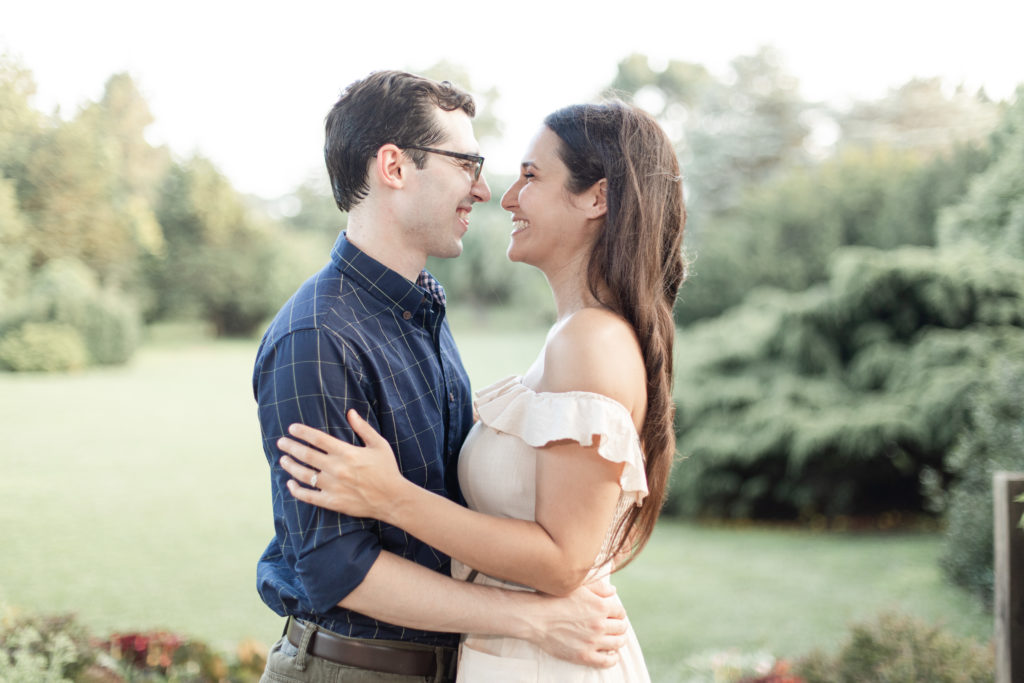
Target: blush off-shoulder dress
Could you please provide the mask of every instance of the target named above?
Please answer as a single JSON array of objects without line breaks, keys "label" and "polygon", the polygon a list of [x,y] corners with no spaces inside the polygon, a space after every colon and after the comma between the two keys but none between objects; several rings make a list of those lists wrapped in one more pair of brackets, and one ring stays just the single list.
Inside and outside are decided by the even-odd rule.
[{"label": "blush off-shoulder dress", "polygon": [[[521,377],[510,377],[477,392],[476,407],[479,419],[467,437],[460,455],[458,471],[462,491],[470,508],[494,516],[535,521],[537,449],[555,441],[572,440],[589,447],[599,440],[599,456],[624,465],[620,479],[621,492],[616,514],[589,580],[608,580],[615,523],[635,505],[641,504],[648,491],[640,442],[629,411],[614,399],[595,393],[583,392],[548,393],[534,391],[522,383]],[[524,683],[528,682],[575,683],[645,682],[650,680],[633,627],[628,626],[628,642],[620,651],[619,665],[609,669],[596,669],[559,660],[527,641],[504,637],[465,635],[460,648],[458,683]],[[471,579],[477,583],[519,590],[533,590],[478,573]],[[472,574],[471,568],[453,559],[452,575],[466,581]]]}]

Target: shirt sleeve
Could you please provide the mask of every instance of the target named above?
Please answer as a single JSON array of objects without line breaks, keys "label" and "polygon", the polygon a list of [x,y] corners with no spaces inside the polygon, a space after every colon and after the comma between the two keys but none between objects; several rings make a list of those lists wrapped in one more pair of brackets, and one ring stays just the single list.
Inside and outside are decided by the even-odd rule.
[{"label": "shirt sleeve", "polygon": [[321,430],[350,443],[359,443],[345,418],[346,411],[354,408],[377,429],[376,417],[369,409],[371,402],[358,358],[343,341],[328,330],[307,329],[293,331],[268,350],[259,365],[256,386],[256,395],[264,448],[270,467],[277,539],[284,557],[293,562],[295,574],[315,610],[322,613],[332,608],[362,582],[381,550],[376,521],[344,515],[297,501],[289,492],[286,483],[290,477],[278,463],[281,453],[276,444],[291,423],[301,423]]}]

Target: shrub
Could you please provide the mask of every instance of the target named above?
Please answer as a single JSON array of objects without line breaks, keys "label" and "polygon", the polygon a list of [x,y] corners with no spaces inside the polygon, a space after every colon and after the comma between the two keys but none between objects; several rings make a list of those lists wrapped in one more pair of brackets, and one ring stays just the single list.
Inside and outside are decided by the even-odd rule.
[{"label": "shrub", "polygon": [[[69,259],[49,261],[33,277],[26,294],[11,304],[0,321],[0,340],[6,341],[13,336],[12,347],[19,349],[11,352],[20,359],[28,357],[32,361],[6,362],[8,369],[60,371],[91,364],[118,364],[128,361],[139,344],[141,323],[136,307],[120,292],[100,288],[94,274],[80,262]],[[68,362],[67,351],[51,361],[43,358],[47,353],[60,353],[60,348],[54,350],[52,341],[46,348],[25,350],[25,340],[17,338],[20,330],[24,331],[26,325],[45,325],[50,338],[58,336],[51,328],[72,329],[85,348],[85,360],[81,362],[76,354],[73,363]],[[33,339],[33,343],[47,343],[40,339]],[[64,343],[58,347],[68,347],[70,343]],[[61,332],[66,338],[69,333]]]},{"label": "shrub", "polygon": [[141,324],[139,315],[135,307],[120,294],[114,291],[102,291],[84,302],[77,308],[63,312],[61,318],[81,331],[86,342],[92,361],[100,365],[113,365],[127,362],[139,345],[141,334]]},{"label": "shrub", "polygon": [[89,363],[89,354],[84,340],[78,330],[69,325],[61,323],[44,323],[26,322],[0,338],[0,367],[7,370],[24,371],[58,372],[81,369]]},{"label": "shrub", "polygon": [[947,522],[941,565],[949,578],[981,598],[990,607],[992,603],[994,578],[993,560],[992,475],[997,470],[1024,471],[1024,364],[1018,359],[1005,358],[993,365],[985,390],[974,393],[970,413],[970,427],[963,433],[950,458],[950,466],[957,477],[948,497]]},{"label": "shrub", "polygon": [[693,655],[681,662],[673,672],[672,680],[680,680],[692,683],[805,683],[800,679],[790,673],[791,666],[789,662],[781,660],[766,652],[745,653],[734,651],[716,651]]},{"label": "shrub", "polygon": [[19,681],[44,681],[48,683],[71,683],[71,679],[66,678],[63,673],[65,666],[70,662],[72,647],[70,641],[62,634],[58,634],[50,643],[46,643],[47,649],[43,654],[36,651],[43,644],[41,636],[33,629],[25,629],[9,638],[0,652],[0,681],[7,683],[15,683]]},{"label": "shrub", "polygon": [[167,631],[147,631],[115,633],[105,640],[93,639],[72,615],[42,616],[26,616],[7,610],[0,622],[0,683],[20,683],[24,681],[59,683],[74,681],[113,683],[138,680],[240,683],[259,679],[265,667],[267,648],[261,643],[249,641],[241,643],[233,657],[226,657],[203,642]]},{"label": "shrub", "polygon": [[262,645],[251,642],[241,643],[234,659],[230,661],[203,642],[165,631],[149,631],[113,634],[101,646],[116,668],[130,681],[138,678],[177,681],[194,681],[198,683],[209,681],[254,681],[259,679],[264,669],[266,660],[266,650]]},{"label": "shrub", "polygon": [[86,631],[71,615],[49,616],[9,616],[4,618],[0,634],[0,681],[51,681],[78,680],[80,675],[95,662],[96,655]]},{"label": "shrub", "polygon": [[994,656],[991,650],[971,640],[957,637],[935,626],[904,616],[885,614],[873,623],[856,625],[852,629],[850,637],[834,658],[817,650],[795,664],[795,672],[809,683],[862,683],[866,681],[885,681],[889,683],[990,683],[994,677]]},{"label": "shrub", "polygon": [[1024,266],[1022,262],[919,249],[888,251],[849,249],[835,259],[828,284],[800,294],[758,291],[728,314],[680,333],[677,358],[678,451],[687,458],[674,472],[667,512],[695,516],[783,518],[916,512],[927,510],[920,477],[927,471],[942,489],[953,475],[945,460],[961,432],[969,425],[969,399],[975,389],[986,385],[988,368],[998,356],[1024,356]]},{"label": "shrub", "polygon": [[119,291],[100,289],[94,274],[80,263],[71,259],[47,262],[33,280],[29,305],[30,314],[41,318],[69,324],[79,330],[85,340],[93,362],[99,364],[115,364],[127,361],[138,345],[140,334],[140,317],[134,306]]}]

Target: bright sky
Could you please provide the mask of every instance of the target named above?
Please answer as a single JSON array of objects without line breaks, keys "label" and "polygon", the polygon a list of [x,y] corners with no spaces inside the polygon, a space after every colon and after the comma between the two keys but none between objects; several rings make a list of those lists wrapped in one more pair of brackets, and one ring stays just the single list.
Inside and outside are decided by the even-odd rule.
[{"label": "bright sky", "polygon": [[234,0],[10,0],[0,12],[0,49],[21,58],[39,84],[35,107],[47,112],[57,105],[69,117],[83,101],[97,99],[108,76],[121,71],[132,73],[157,119],[148,136],[183,156],[197,150],[214,161],[240,191],[275,197],[287,193],[311,173],[321,173],[322,119],[345,85],[377,68],[425,69],[442,59],[465,66],[477,90],[497,86],[501,95],[497,113],[507,126],[503,142],[486,146],[487,168],[513,173],[522,150],[545,114],[568,103],[591,100],[613,78],[618,60],[636,51],[663,62],[671,58],[700,63],[723,75],[731,59],[767,43],[781,50],[788,70],[799,78],[804,97],[841,103],[852,98],[875,97],[915,76],[941,76],[951,85],[985,86],[991,97],[1007,98],[1024,78],[1024,3],[1019,0],[862,0],[845,2],[814,0],[648,0],[569,2],[558,0],[507,3],[461,0],[434,2],[351,0],[238,1]]}]

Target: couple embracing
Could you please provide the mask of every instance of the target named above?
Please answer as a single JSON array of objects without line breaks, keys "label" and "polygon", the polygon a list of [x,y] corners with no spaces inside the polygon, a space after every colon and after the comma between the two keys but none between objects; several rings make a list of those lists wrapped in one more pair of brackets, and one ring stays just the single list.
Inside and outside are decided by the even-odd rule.
[{"label": "couple embracing", "polygon": [[647,681],[641,650],[608,577],[646,544],[659,513],[674,452],[672,387],[673,305],[685,272],[681,249],[685,215],[680,174],[672,144],[651,116],[623,103],[569,106],[548,116],[525,152],[518,177],[500,200],[513,219],[508,258],[541,269],[551,286],[558,317],[535,361],[524,373],[475,392],[475,402],[448,325],[444,289],[424,268],[428,257],[458,257],[474,203],[491,199],[471,121],[476,111],[472,97],[451,85],[392,70],[374,73],[348,86],[326,118],[325,157],[335,200],[350,215],[325,267],[303,284],[277,315],[261,341],[253,377],[265,453],[270,465],[275,535],[258,563],[258,592],[270,608],[288,619],[268,658],[265,681],[559,681]]}]

